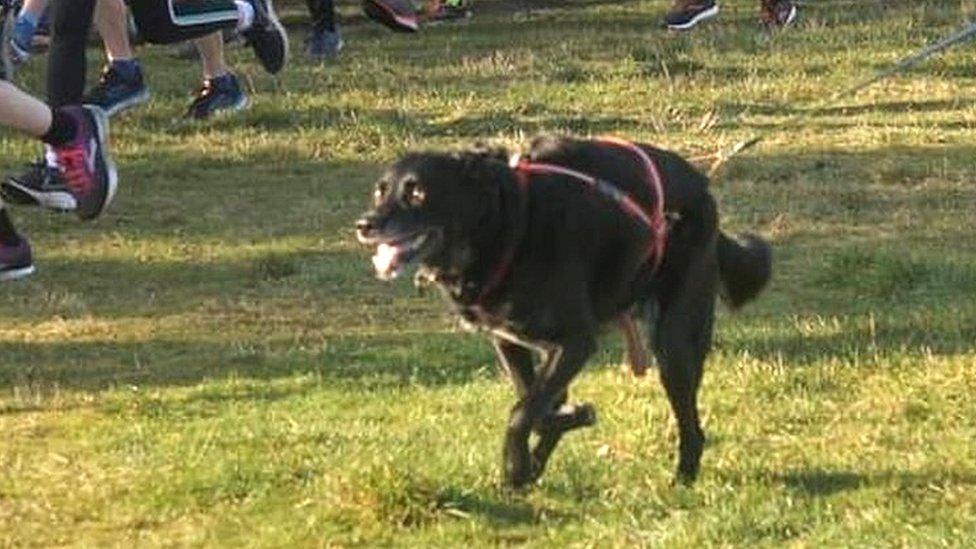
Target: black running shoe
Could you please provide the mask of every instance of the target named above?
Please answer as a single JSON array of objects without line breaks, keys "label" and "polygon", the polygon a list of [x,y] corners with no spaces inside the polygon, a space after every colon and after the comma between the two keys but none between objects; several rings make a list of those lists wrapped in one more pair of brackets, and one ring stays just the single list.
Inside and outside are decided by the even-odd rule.
[{"label": "black running shoe", "polygon": [[762,4],[761,19],[764,25],[768,27],[784,27],[793,23],[797,14],[797,9],[793,2],[789,0],[763,0]]},{"label": "black running shoe", "polygon": [[34,205],[58,211],[74,211],[77,206],[75,199],[62,177],[59,169],[49,166],[42,157],[38,162],[30,164],[26,170],[8,177],[0,186],[0,193],[5,201],[13,204],[28,205]]},{"label": "black running shoe", "polygon": [[254,51],[257,58],[267,72],[271,74],[276,74],[283,68],[287,61],[288,53],[288,37],[286,31],[276,16],[271,0],[247,0],[252,6],[254,10],[254,18],[252,26],[241,33],[244,38]]},{"label": "black running shoe", "polygon": [[665,21],[667,28],[674,30],[690,30],[698,24],[706,20],[716,16],[719,12],[719,8],[717,4],[714,0],[677,0],[672,9],[666,14]]},{"label": "black running shoe", "polygon": [[187,117],[199,120],[206,119],[219,112],[235,112],[245,109],[249,103],[248,97],[241,88],[239,81],[235,75],[229,73],[222,76],[205,80],[196,97],[188,109]]},{"label": "black running shoe", "polygon": [[132,74],[125,74],[112,63],[103,68],[98,84],[91,89],[84,99],[84,103],[100,107],[109,117],[146,102],[150,99],[150,90],[145,84],[140,66],[136,64],[128,71]]},{"label": "black running shoe", "polygon": [[32,255],[30,246],[27,240],[21,237],[20,241],[17,245],[13,246],[6,245],[0,242],[0,282],[15,280],[31,275],[35,271],[32,259]]}]

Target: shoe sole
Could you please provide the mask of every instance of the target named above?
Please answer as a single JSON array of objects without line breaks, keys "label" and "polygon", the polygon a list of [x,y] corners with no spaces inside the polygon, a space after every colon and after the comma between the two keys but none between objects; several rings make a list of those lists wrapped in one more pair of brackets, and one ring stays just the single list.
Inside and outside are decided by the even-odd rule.
[{"label": "shoe sole", "polygon": [[281,36],[284,48],[282,64],[282,69],[287,65],[289,58],[289,54],[290,46],[287,31],[278,18],[272,0],[267,0],[267,6],[268,16],[271,23],[275,28],[276,32]]},{"label": "shoe sole", "polygon": [[82,219],[93,219],[102,215],[108,208],[114,200],[117,191],[118,181],[117,169],[115,164],[108,151],[109,133],[108,117],[103,109],[97,106],[91,105],[86,105],[85,108],[92,116],[95,123],[96,137],[99,143],[102,159],[105,165],[106,174],[108,179],[106,197],[98,211],[89,217],[82,217]]},{"label": "shoe sole", "polygon": [[20,198],[8,198],[9,202],[21,204],[30,204],[39,206],[43,208],[60,212],[68,212],[77,210],[77,202],[73,196],[69,193],[60,191],[47,193],[39,193],[28,187],[22,185],[15,180],[7,180],[2,184],[6,193],[13,191],[28,198],[30,200],[24,200]]},{"label": "shoe sole", "polygon": [[363,5],[364,11],[369,18],[395,31],[400,32],[414,33],[419,31],[419,24],[415,15],[412,20],[402,15],[396,13],[380,2],[373,0],[364,0]]},{"label": "shoe sole", "polygon": [[12,281],[24,278],[34,274],[36,269],[33,265],[28,265],[30,266],[15,269],[11,269],[0,272],[0,282],[5,282]]},{"label": "shoe sole", "polygon": [[245,95],[240,101],[232,105],[215,110],[209,116],[201,118],[196,118],[191,115],[186,117],[190,120],[197,122],[204,122],[225,116],[229,116],[247,109],[251,104],[249,96]]},{"label": "shoe sole", "polygon": [[124,111],[134,107],[148,102],[151,97],[151,91],[147,88],[143,88],[139,93],[114,104],[110,108],[106,108],[98,106],[108,117],[112,117]]},{"label": "shoe sole", "polygon": [[791,9],[788,15],[786,21],[782,22],[782,26],[788,26],[792,24],[795,20],[797,15],[797,9],[795,5],[790,7]]},{"label": "shoe sole", "polygon": [[678,25],[679,24],[668,24],[668,28],[672,30],[689,30],[701,23],[718,15],[720,6],[716,5],[702,12],[695,16],[687,23]]}]

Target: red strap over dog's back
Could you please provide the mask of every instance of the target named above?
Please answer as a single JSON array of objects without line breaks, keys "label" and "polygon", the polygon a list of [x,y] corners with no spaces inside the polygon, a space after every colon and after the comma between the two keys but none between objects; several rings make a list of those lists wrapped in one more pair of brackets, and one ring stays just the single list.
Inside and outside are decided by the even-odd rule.
[{"label": "red strap over dog's back", "polygon": [[663,259],[667,241],[667,225],[664,207],[665,197],[663,177],[657,163],[640,147],[629,141],[610,136],[606,136],[597,140],[602,143],[614,145],[629,150],[639,158],[644,165],[647,183],[654,202],[650,215],[650,223],[654,236],[650,244],[649,256],[654,263],[655,270],[659,267]]},{"label": "red strap over dog's back", "polygon": [[[531,176],[535,174],[562,175],[573,178],[584,183],[595,190],[610,196],[627,214],[637,219],[650,228],[652,234],[647,256],[656,271],[663,260],[667,239],[667,227],[664,212],[664,185],[660,170],[657,165],[644,150],[628,141],[612,137],[605,137],[598,140],[599,143],[625,148],[636,156],[645,167],[646,181],[653,199],[652,209],[649,213],[631,196],[617,187],[585,173],[555,164],[535,163],[519,158],[514,159],[513,170],[518,183],[520,199],[524,202],[527,198],[527,191]],[[482,289],[475,303],[481,305],[502,283],[507,276],[514,258],[518,243],[517,238],[507,249]]]}]

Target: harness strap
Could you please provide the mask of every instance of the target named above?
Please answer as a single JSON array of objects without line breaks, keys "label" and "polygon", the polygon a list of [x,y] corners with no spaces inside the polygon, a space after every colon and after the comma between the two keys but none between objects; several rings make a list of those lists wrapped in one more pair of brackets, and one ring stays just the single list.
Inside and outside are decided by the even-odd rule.
[{"label": "harness strap", "polygon": [[663,260],[667,238],[667,224],[664,212],[664,190],[663,179],[657,165],[644,150],[630,142],[618,138],[603,137],[598,142],[623,148],[631,152],[640,159],[645,168],[647,184],[654,199],[653,209],[649,212],[631,196],[611,183],[594,177],[588,174],[559,165],[531,162],[515,155],[510,162],[518,184],[520,203],[519,226],[516,236],[509,245],[501,259],[482,289],[474,305],[480,305],[503,283],[509,272],[527,223],[524,219],[526,215],[528,187],[531,175],[561,175],[573,178],[612,199],[628,214],[639,220],[651,229],[652,235],[648,250],[648,257],[656,271]]},{"label": "harness strap", "polygon": [[509,272],[518,248],[518,244],[521,240],[526,228],[527,222],[525,218],[527,218],[529,174],[515,169],[514,174],[516,178],[518,193],[518,224],[515,236],[508,245],[502,257],[476,299],[474,304],[479,305],[483,303],[496,288],[502,284]]},{"label": "harness strap", "polygon": [[645,168],[646,180],[654,202],[650,215],[649,225],[654,233],[654,237],[650,244],[649,255],[652,259],[655,269],[659,267],[663,259],[666,248],[668,234],[667,227],[667,220],[665,214],[665,205],[664,180],[661,172],[657,164],[647,153],[644,149],[629,141],[610,136],[599,138],[598,142],[617,146],[628,150],[640,159]]}]

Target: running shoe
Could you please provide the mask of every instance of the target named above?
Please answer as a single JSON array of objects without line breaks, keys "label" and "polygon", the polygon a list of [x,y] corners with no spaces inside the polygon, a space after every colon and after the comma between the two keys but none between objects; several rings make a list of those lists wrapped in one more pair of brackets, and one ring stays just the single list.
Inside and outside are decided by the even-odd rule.
[{"label": "running shoe", "polygon": [[0,194],[7,203],[23,205],[34,205],[57,211],[75,211],[77,203],[70,189],[66,184],[58,168],[49,166],[45,159],[41,159],[29,165],[26,170],[8,177],[0,186]]},{"label": "running shoe", "polygon": [[108,132],[108,117],[98,106],[64,106],[61,111],[75,119],[77,129],[75,137],[70,143],[52,148],[62,176],[76,202],[76,214],[83,220],[89,220],[100,216],[111,203],[117,189],[117,172],[107,150]]},{"label": "running shoe", "polygon": [[764,25],[768,27],[784,27],[793,23],[797,15],[797,9],[793,2],[789,0],[763,0],[761,11],[761,19]]},{"label": "running shoe", "polygon": [[704,21],[716,16],[719,12],[719,8],[717,4],[714,0],[677,0],[672,9],[665,15],[665,22],[668,29],[677,30],[689,30]]},{"label": "running shoe", "polygon": [[465,20],[471,18],[472,14],[467,0],[433,0],[427,4],[425,12],[425,21],[432,24]]},{"label": "running shoe", "polygon": [[147,102],[150,97],[150,90],[144,81],[141,68],[135,61],[133,67],[126,70],[121,69],[116,63],[111,63],[103,68],[98,84],[92,88],[84,99],[84,103],[99,107],[109,116],[113,116],[123,111]]},{"label": "running shoe", "polygon": [[11,246],[0,243],[0,282],[16,280],[33,274],[35,270],[32,260],[32,255],[30,246],[28,242],[25,238],[20,238],[19,244]]},{"label": "running shoe", "polygon": [[333,31],[329,31],[324,29],[313,29],[312,33],[306,38],[306,54],[310,59],[317,60],[334,59],[339,55],[344,45],[344,41],[338,28]]},{"label": "running shoe", "polygon": [[32,46],[32,42],[36,27],[23,18],[19,17],[12,17],[14,21],[9,35],[5,34],[5,39],[9,39],[9,50],[12,63],[19,66],[28,61],[31,55]]},{"label": "running shoe", "polygon": [[245,109],[249,103],[248,97],[241,88],[240,83],[235,75],[230,73],[205,81],[188,109],[187,117],[198,120],[207,119],[212,115],[221,111],[234,112]]},{"label": "running shoe", "polygon": [[271,0],[247,0],[252,6],[254,10],[254,18],[252,26],[241,33],[245,40],[252,48],[259,61],[267,72],[271,74],[276,74],[283,68],[287,61],[288,53],[288,37],[285,29],[278,19]]},{"label": "running shoe", "polygon": [[410,0],[363,0],[363,8],[367,16],[377,22],[397,32],[417,32],[419,28],[419,23],[416,11]]}]

